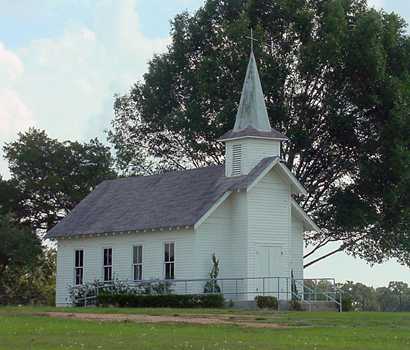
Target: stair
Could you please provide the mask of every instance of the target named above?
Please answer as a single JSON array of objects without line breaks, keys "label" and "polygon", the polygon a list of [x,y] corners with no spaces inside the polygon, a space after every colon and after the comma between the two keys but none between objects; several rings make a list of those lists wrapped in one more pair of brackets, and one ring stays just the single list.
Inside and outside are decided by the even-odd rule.
[{"label": "stair", "polygon": [[333,311],[338,311],[338,306],[335,302],[329,301],[310,301],[309,304],[305,303],[302,303],[302,307],[304,311],[311,311],[315,312],[324,311],[330,311],[335,312]]}]

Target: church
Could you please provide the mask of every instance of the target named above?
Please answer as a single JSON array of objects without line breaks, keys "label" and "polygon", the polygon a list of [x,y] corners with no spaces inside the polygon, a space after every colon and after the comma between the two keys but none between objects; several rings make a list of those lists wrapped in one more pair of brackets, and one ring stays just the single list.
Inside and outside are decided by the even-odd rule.
[{"label": "church", "polygon": [[307,195],[306,190],[283,162],[281,156],[281,144],[288,141],[287,137],[271,127],[268,116],[255,58],[251,52],[234,127],[219,139],[225,146],[225,164],[149,176],[121,178],[102,182],[63,219],[47,233],[47,238],[55,240],[58,248],[57,259],[56,304],[62,306],[69,304],[69,287],[97,280],[109,283],[114,279],[133,283],[153,279],[166,280],[175,285],[175,292],[203,292],[203,283],[208,277],[211,268],[213,253],[219,261],[219,284],[226,299],[253,300],[257,293],[277,293],[279,298],[289,298],[289,278],[303,281],[303,236],[306,231],[320,230],[293,198],[294,195]]}]

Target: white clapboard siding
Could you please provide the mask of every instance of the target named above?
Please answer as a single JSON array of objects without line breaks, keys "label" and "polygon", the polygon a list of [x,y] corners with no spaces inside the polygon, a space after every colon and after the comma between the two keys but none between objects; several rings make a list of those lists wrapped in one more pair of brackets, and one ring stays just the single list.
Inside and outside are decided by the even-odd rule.
[{"label": "white clapboard siding", "polygon": [[292,214],[292,221],[291,242],[291,246],[290,250],[291,254],[290,259],[290,266],[293,271],[295,279],[303,279],[303,225],[301,221]]},{"label": "white clapboard siding", "polygon": [[212,254],[215,254],[218,259],[220,259],[220,277],[230,276],[232,271],[231,246],[231,200],[228,198],[216,209],[198,229],[195,235],[195,258],[196,262],[194,278],[207,278],[212,266]]},{"label": "white clapboard siding", "polygon": [[68,287],[74,283],[74,253],[76,249],[84,249],[84,280],[90,282],[96,279],[103,280],[103,248],[113,248],[113,277],[124,280],[132,280],[132,246],[139,244],[143,244],[143,279],[164,278],[163,264],[164,260],[164,244],[168,241],[175,241],[175,278],[180,279],[193,278],[193,262],[194,235],[193,230],[183,230],[179,231],[160,231],[151,232],[87,238],[58,240],[57,263],[56,304],[59,306],[68,304]]},{"label": "white clapboard siding", "polygon": [[[256,249],[257,245],[267,245],[281,247],[284,255],[284,261],[289,261],[290,211],[290,190],[289,186],[280,176],[274,168],[255,186],[248,192],[248,227],[249,231],[248,238],[249,245],[248,250],[248,272],[249,276],[261,277],[256,275]],[[284,264],[278,273],[280,275],[272,277],[289,277],[289,264]]]},{"label": "white clapboard siding", "polygon": [[[123,280],[132,280],[132,246],[139,244],[143,245],[143,279],[164,278],[164,242],[175,241],[175,279],[206,279],[212,266],[211,257],[214,252],[220,261],[220,278],[246,278],[263,277],[256,275],[256,248],[260,246],[281,247],[280,269],[275,277],[290,277],[290,272],[293,268],[295,278],[303,278],[303,225],[296,216],[291,217],[290,186],[274,168],[249,191],[232,192],[213,212],[205,221],[194,230],[183,230],[161,231],[115,235],[76,239],[66,239],[58,241],[56,301],[59,306],[68,304],[68,287],[74,283],[74,250],[84,249],[84,281],[103,280],[103,248],[113,248],[113,277]],[[257,282],[244,280],[238,284],[223,282],[224,293],[244,292],[239,298],[253,300]],[[189,284],[189,292],[202,292],[204,285],[204,281]],[[239,299],[233,294],[231,299]],[[226,297],[230,299],[229,293]]]},{"label": "white clapboard siding", "polygon": [[[207,278],[212,267],[211,258],[214,252],[220,263],[220,269],[219,278],[239,278],[246,277],[247,225],[246,198],[246,193],[232,193],[226,201],[219,206],[199,228],[195,235],[195,274],[194,278]],[[231,281],[220,281],[220,287],[223,288],[224,293],[233,293],[237,291],[235,282]],[[244,285],[238,285],[238,291],[245,289]],[[235,299],[235,295],[231,297],[227,294],[228,298]]]},{"label": "white clapboard siding", "polygon": [[[226,142],[226,155],[225,153],[226,165],[225,172],[226,176],[231,176],[246,175],[264,158],[275,156],[280,156],[280,141],[252,138],[248,138],[246,139],[241,139],[229,141]],[[239,158],[238,154],[240,154],[240,162]]]}]

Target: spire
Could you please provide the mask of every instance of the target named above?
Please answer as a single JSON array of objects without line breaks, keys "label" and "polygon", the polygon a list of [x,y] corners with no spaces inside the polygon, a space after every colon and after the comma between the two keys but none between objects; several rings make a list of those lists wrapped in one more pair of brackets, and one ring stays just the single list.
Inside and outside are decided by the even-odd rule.
[{"label": "spire", "polygon": [[270,132],[272,130],[270,124],[266,108],[264,97],[253,51],[251,50],[250,58],[247,69],[240,100],[240,104],[236,115],[236,119],[233,131],[235,132],[250,128],[260,131]]},{"label": "spire", "polygon": [[239,107],[236,116],[234,128],[223,135],[217,140],[224,142],[245,138],[258,138],[275,140],[280,141],[285,141],[289,139],[286,136],[271,127],[268,116],[261,84],[255,59],[253,51],[253,42],[256,41],[253,37],[253,32],[251,28],[251,36],[246,38],[251,39],[251,50],[250,57],[242,90]]}]

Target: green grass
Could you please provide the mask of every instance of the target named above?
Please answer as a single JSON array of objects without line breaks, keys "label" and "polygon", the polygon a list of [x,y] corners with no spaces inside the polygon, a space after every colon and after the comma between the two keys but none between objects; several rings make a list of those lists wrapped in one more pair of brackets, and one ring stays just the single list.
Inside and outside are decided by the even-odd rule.
[{"label": "green grass", "polygon": [[[325,350],[342,349],[363,350],[384,349],[396,349],[401,350],[410,349],[410,313],[310,313],[306,312],[294,313],[278,313],[240,310],[156,309],[86,309],[24,308],[0,307],[0,350],[17,350],[24,349],[37,350],[60,349],[230,349],[240,350],[245,349],[321,349]],[[45,311],[93,312],[114,313],[132,313],[156,315],[230,314],[234,317],[250,316],[255,322],[264,322],[285,323],[292,326],[287,329],[267,329],[245,328],[237,326],[219,326],[160,324],[141,324],[129,322],[104,322],[51,318],[35,315],[35,313]]]}]

